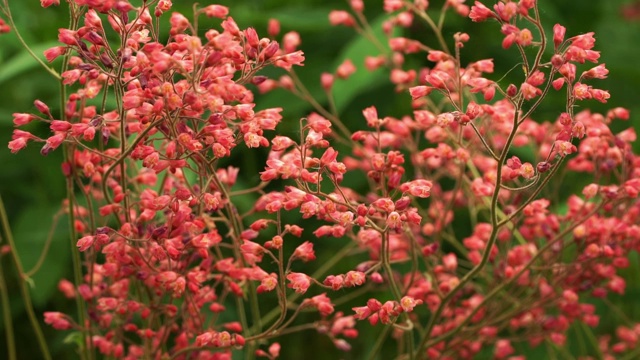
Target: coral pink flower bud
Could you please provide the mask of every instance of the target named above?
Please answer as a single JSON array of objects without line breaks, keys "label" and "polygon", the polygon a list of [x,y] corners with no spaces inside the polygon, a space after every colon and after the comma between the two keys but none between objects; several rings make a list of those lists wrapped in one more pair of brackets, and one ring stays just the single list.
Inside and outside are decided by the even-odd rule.
[{"label": "coral pink flower bud", "polygon": [[561,67],[561,66],[565,64],[565,60],[562,55],[556,54],[552,56],[551,61],[552,64],[556,69]]},{"label": "coral pink flower bud", "polygon": [[521,85],[521,90],[523,97],[527,100],[531,100],[541,95],[542,94],[542,90],[526,82]]},{"label": "coral pink flower bud", "polygon": [[395,209],[399,211],[405,210],[410,204],[411,203],[411,199],[407,196],[404,196],[395,202]]},{"label": "coral pink flower bud", "polygon": [[33,115],[25,113],[13,113],[13,124],[16,126],[22,126],[27,124],[31,122],[35,118]]},{"label": "coral pink flower bud", "polygon": [[442,258],[442,262],[445,269],[449,271],[455,271],[458,265],[457,258],[455,254],[454,253],[450,253],[448,254],[443,256]]},{"label": "coral pink flower bud", "polygon": [[301,51],[295,51],[295,52],[287,54],[279,58],[279,60],[276,65],[286,69],[289,69],[292,65],[302,66],[305,59],[304,53]]},{"label": "coral pink flower bud", "polygon": [[366,276],[364,272],[358,271],[349,271],[344,277],[344,285],[348,287],[360,286],[365,283],[366,277]]},{"label": "coral pink flower bud", "polygon": [[53,120],[50,125],[50,129],[55,132],[62,131],[67,131],[71,129],[72,125],[72,124],[66,121],[54,120]]},{"label": "coral pink flower bud", "polygon": [[40,0],[41,4],[42,7],[45,8],[50,7],[48,6],[56,5],[56,6],[60,4],[60,0]]},{"label": "coral pink flower bud", "polygon": [[63,28],[62,27],[59,31],[58,39],[61,43],[72,46],[76,45],[78,42],[77,35],[76,31],[71,30]]},{"label": "coral pink flower bud", "polygon": [[426,74],[425,80],[435,88],[438,89],[445,89],[446,87],[446,81],[449,77],[446,73],[439,71],[434,71],[427,75]]},{"label": "coral pink flower bud", "polygon": [[364,4],[363,0],[351,0],[350,3],[350,5],[353,11],[358,12],[362,12],[364,9]]},{"label": "coral pink flower bud", "polygon": [[564,41],[564,39],[566,32],[566,28],[563,26],[559,24],[555,24],[553,28],[553,41],[556,48]]},{"label": "coral pink flower bud", "polygon": [[324,90],[327,91],[331,90],[332,87],[334,82],[334,78],[333,74],[327,73],[322,73],[321,76],[321,84]]},{"label": "coral pink flower bud", "polygon": [[615,118],[623,120],[628,120],[630,115],[629,110],[621,107],[616,107],[608,112],[606,117],[611,119]]},{"label": "coral pink flower bud", "polygon": [[412,297],[408,296],[404,296],[400,301],[400,304],[404,312],[412,312],[415,307],[416,306],[422,303],[422,300],[417,300]]},{"label": "coral pink flower bud", "polygon": [[388,216],[386,222],[387,226],[388,226],[393,229],[399,229],[402,225],[402,220],[400,215],[398,212],[392,211]]},{"label": "coral pink flower bud", "polygon": [[13,140],[12,140],[8,143],[8,147],[11,151],[11,152],[15,154],[16,153],[20,150],[26,147],[28,139],[28,138],[24,137],[20,137]]},{"label": "coral pink flower bud", "polygon": [[508,340],[501,339],[501,340],[496,341],[495,349],[494,351],[494,355],[496,359],[504,359],[515,352],[515,350],[511,345],[510,341]]},{"label": "coral pink flower bud", "polygon": [[[589,33],[582,34],[574,37],[570,39],[572,45],[582,49],[587,50],[592,49],[595,45],[595,43],[594,32],[587,32]],[[554,28],[554,34],[555,32],[555,26]]]},{"label": "coral pink flower bud", "polygon": [[342,288],[344,284],[344,275],[340,275],[334,276],[335,275],[330,275],[324,280],[323,284],[327,286],[331,286],[333,290],[338,290]]},{"label": "coral pink flower bud", "polygon": [[315,254],[313,250],[313,243],[306,241],[295,249],[293,256],[295,258],[300,259],[305,262],[311,261],[315,259]]},{"label": "coral pink flower bud", "polygon": [[363,110],[363,114],[366,120],[369,127],[376,127],[379,123],[380,119],[379,121],[377,110],[375,106],[371,106],[371,107],[366,108]]},{"label": "coral pink flower bud", "polygon": [[262,58],[263,56],[265,60],[267,60],[271,58],[276,54],[279,49],[279,43],[275,41],[271,41],[263,51],[261,55]]},{"label": "coral pink flower bud", "polygon": [[606,78],[609,72],[607,68],[606,70],[605,64],[601,64],[583,73],[583,77],[587,79],[591,78],[604,79]]},{"label": "coral pink flower bud", "polygon": [[48,62],[52,62],[54,60],[58,57],[62,55],[67,52],[67,47],[63,46],[57,46],[48,49],[44,51],[44,55]]},{"label": "coral pink flower bud", "polygon": [[45,115],[49,116],[51,115],[49,107],[43,102],[39,100],[35,100],[34,103],[34,105],[38,111]]},{"label": "coral pink flower bud", "polygon": [[259,44],[259,38],[257,33],[255,29],[250,27],[244,31],[244,32],[248,45],[252,47],[257,48]]},{"label": "coral pink flower bud", "polygon": [[277,284],[277,276],[274,272],[261,280],[261,285],[259,285],[255,290],[259,293],[267,292],[271,291],[276,288]]},{"label": "coral pink flower bud", "polygon": [[589,90],[590,96],[591,98],[596,100],[602,103],[606,103],[610,96],[609,92],[605,90],[597,89],[591,89]]},{"label": "coral pink flower bud", "polygon": [[513,97],[517,94],[518,90],[517,88],[514,84],[510,84],[507,88],[506,92],[508,96]]},{"label": "coral pink flower bud", "polygon": [[209,5],[202,9],[202,10],[205,14],[208,17],[213,17],[222,19],[226,17],[228,15],[229,11],[228,7],[214,4],[215,5]]},{"label": "coral pink flower bud", "polygon": [[409,88],[410,95],[411,95],[413,100],[429,95],[432,89],[431,87],[425,86],[417,86]]},{"label": "coral pink flower bud", "polygon": [[469,15],[470,19],[475,22],[481,22],[496,16],[491,10],[479,1],[475,1],[475,4],[471,8]]},{"label": "coral pink flower bud", "polygon": [[384,2],[383,7],[385,12],[389,13],[402,9],[404,6],[404,2],[401,0],[384,0]]},{"label": "coral pink flower bud", "polygon": [[375,283],[380,284],[384,282],[384,280],[382,276],[379,272],[375,272],[370,275],[370,277],[371,281]]},{"label": "coral pink flower bud", "polygon": [[518,32],[516,36],[516,43],[522,46],[527,46],[531,45],[533,40],[533,36],[530,30],[528,29],[524,29],[519,32]]},{"label": "coral pink flower bud", "polygon": [[355,307],[351,309],[355,312],[354,318],[358,320],[363,320],[367,318],[372,314],[372,310],[367,306],[364,306],[360,307]]},{"label": "coral pink flower bud", "polygon": [[557,91],[559,91],[563,86],[565,82],[565,78],[558,78],[552,82],[552,87]]},{"label": "coral pink flower bud", "polygon": [[240,36],[240,30],[237,24],[233,18],[231,17],[226,18],[221,24],[222,28],[227,32],[233,36]]},{"label": "coral pink flower bud", "polygon": [[268,33],[272,38],[276,36],[280,33],[280,22],[276,19],[269,19],[268,24]]},{"label": "coral pink flower bud", "polygon": [[494,86],[490,86],[483,90],[483,97],[486,102],[490,101],[494,98],[495,94],[495,90],[496,91]]},{"label": "coral pink flower bud", "polygon": [[372,71],[376,70],[377,69],[384,64],[386,60],[385,58],[381,56],[377,57],[367,56],[365,59],[365,66],[367,70]]},{"label": "coral pink flower bud", "polygon": [[296,51],[296,50],[301,43],[301,39],[299,33],[294,31],[291,31],[286,33],[283,37],[283,48],[285,53],[290,53]]},{"label": "coral pink flower bud", "polygon": [[287,286],[294,289],[296,293],[302,294],[306,292],[311,284],[309,276],[305,274],[292,272],[293,273],[288,274],[286,278],[291,282]]},{"label": "coral pink flower bud", "polygon": [[337,70],[336,71],[336,76],[341,79],[346,79],[353,74],[356,70],[355,66],[354,65],[350,59],[346,59],[341,65],[339,65]]},{"label": "coral pink flower bud", "polygon": [[351,346],[346,340],[342,339],[336,339],[334,340],[333,341],[335,347],[339,350],[347,352],[351,350]]},{"label": "coral pink flower bud", "polygon": [[94,240],[94,236],[85,236],[78,240],[76,246],[78,247],[79,251],[83,252],[85,251],[93,245]]},{"label": "coral pink flower bud", "polygon": [[616,275],[614,275],[610,280],[607,286],[610,290],[616,293],[621,295],[624,294],[626,287],[626,283],[624,279]]},{"label": "coral pink flower bud", "polygon": [[63,313],[57,312],[44,312],[44,319],[45,323],[50,325],[54,328],[58,330],[65,330],[71,328],[71,323],[67,319]]},{"label": "coral pink flower bud", "polygon": [[339,10],[334,10],[329,13],[329,21],[332,26],[342,25],[350,27],[355,25],[355,19],[348,12]]},{"label": "coral pink flower bud", "polygon": [[[509,22],[510,19],[517,14],[517,6],[515,2],[508,2],[506,3],[500,2],[494,5],[494,9],[499,17],[505,22]],[[476,1],[476,6],[478,3]]]},{"label": "coral pink flower bud", "polygon": [[551,164],[545,161],[544,161],[537,164],[537,171],[541,173],[547,172],[551,168]]},{"label": "coral pink flower bud", "polygon": [[532,179],[535,175],[535,170],[532,164],[531,164],[527,162],[527,163],[522,164],[519,170],[520,173],[523,178],[528,179]]}]

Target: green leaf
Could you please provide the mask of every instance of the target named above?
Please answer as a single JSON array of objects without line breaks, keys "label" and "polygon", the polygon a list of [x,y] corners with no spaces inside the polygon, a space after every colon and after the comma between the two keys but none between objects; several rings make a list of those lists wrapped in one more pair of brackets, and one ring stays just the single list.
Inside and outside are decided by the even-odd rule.
[{"label": "green leaf", "polygon": [[[40,65],[26,50],[12,57],[0,67],[0,84],[1,84],[15,76],[19,75],[40,66]],[[43,52],[51,47],[58,46],[59,42],[48,42],[46,43],[37,44],[31,47],[32,51],[44,60]]]},{"label": "green leaf", "polygon": [[80,348],[82,348],[83,342],[83,337],[82,332],[78,331],[77,331],[69,333],[64,339],[63,342],[66,344],[75,344]]},{"label": "green leaf", "polygon": [[[40,307],[46,303],[56,290],[58,282],[67,272],[70,267],[69,231],[65,218],[61,217],[53,234],[52,241],[47,255],[40,269],[29,280],[33,302],[36,307]],[[46,205],[44,206],[33,206],[21,213],[13,228],[13,232],[18,253],[25,271],[30,271],[36,264],[44,248],[47,237],[53,223],[53,218],[59,207],[55,205]]]},{"label": "green leaf", "polygon": [[[381,85],[388,83],[388,76],[387,72],[381,70],[370,72],[365,68],[364,63],[366,57],[378,55],[381,50],[373,43],[362,36],[356,36],[345,48],[335,63],[333,68],[337,68],[341,63],[347,59],[351,60],[357,68],[356,72],[349,77],[344,84],[340,84],[341,80],[336,80],[337,84],[333,88],[333,95],[336,103],[336,107],[339,112],[345,108],[357,95],[368,91]],[[388,18],[383,15],[372,22],[373,35],[381,45],[388,49],[387,38],[382,29],[382,24]],[[391,36],[397,36],[397,33]]]}]

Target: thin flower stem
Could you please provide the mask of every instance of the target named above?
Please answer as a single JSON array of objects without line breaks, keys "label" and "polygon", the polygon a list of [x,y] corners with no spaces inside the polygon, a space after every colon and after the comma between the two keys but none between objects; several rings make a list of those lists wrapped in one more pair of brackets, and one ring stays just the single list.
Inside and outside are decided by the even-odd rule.
[{"label": "thin flower stem", "polygon": [[476,126],[473,122],[469,123],[476,134],[480,140],[486,150],[487,150],[494,160],[498,161],[499,157],[495,154],[486,141],[486,140],[480,133]]},{"label": "thin flower stem", "polygon": [[54,216],[53,223],[50,229],[46,239],[44,247],[35,265],[30,270],[25,272],[25,277],[31,277],[37,273],[47,256],[53,237],[56,227],[57,229],[57,224],[61,215],[60,211]]},{"label": "thin flower stem", "polygon": [[416,14],[426,22],[433,31],[437,39],[442,50],[446,52],[447,54],[451,54],[448,46],[440,30],[437,25],[429,15],[424,11],[417,9],[413,4],[407,3],[408,7]]},{"label": "thin flower stem", "polygon": [[[69,220],[69,226],[70,234],[69,238],[72,258],[74,278],[74,282],[77,288],[82,284],[82,268],[80,255],[76,246],[76,242],[77,236],[75,226],[75,201],[73,181],[73,177],[67,177],[67,193]],[[87,352],[81,351],[82,358],[93,359],[93,354],[90,343],[91,333],[91,326],[86,323],[86,314],[85,301],[77,290],[75,293],[78,317],[80,325],[82,328],[83,340],[85,345],[82,350]],[[67,152],[65,154],[69,159]]]},{"label": "thin flower stem", "polygon": [[[0,262],[0,298],[2,303],[2,307],[4,324],[4,328],[7,346],[7,352],[9,360],[17,360],[16,346],[15,341],[15,337],[12,320],[12,316],[10,307],[10,303],[8,294],[9,290],[5,279],[3,267],[1,260]],[[2,256],[0,256],[0,260],[2,259]]]},{"label": "thin flower stem", "polygon": [[384,327],[384,328],[377,338],[376,342],[367,357],[367,360],[371,360],[376,359],[380,352],[380,350],[385,341],[388,337],[390,331],[393,327],[393,323],[395,323],[395,319],[392,323]]},{"label": "thin flower stem", "polygon": [[18,281],[24,303],[24,306],[35,333],[38,344],[45,360],[52,360],[52,358],[47,343],[41,328],[34,310],[29,291],[24,275],[24,269],[20,258],[17,252],[17,249],[9,223],[5,207],[1,195],[0,197],[0,221],[2,224],[4,236],[10,247],[12,256],[16,267],[18,277]]}]

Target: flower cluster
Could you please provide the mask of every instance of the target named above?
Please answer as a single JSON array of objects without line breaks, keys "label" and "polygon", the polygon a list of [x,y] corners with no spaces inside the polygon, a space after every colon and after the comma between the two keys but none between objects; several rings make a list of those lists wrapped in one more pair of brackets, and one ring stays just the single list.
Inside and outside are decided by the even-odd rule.
[{"label": "flower cluster", "polygon": [[[46,139],[16,128],[8,148],[14,153],[35,142],[44,156],[58,148],[66,154],[61,169],[72,189],[66,203],[82,260],[74,265],[78,282],[61,281],[60,289],[82,307],[80,319],[47,311],[44,321],[59,330],[75,329],[84,335],[80,351],[90,357],[94,349],[113,358],[230,359],[234,349],[275,360],[287,338],[270,340],[294,331],[313,329],[329,338],[338,349],[348,351],[358,336],[359,319],[395,330],[380,332],[379,345],[390,335],[406,358],[469,359],[491,345],[498,360],[515,354],[514,343],[565,345],[569,329],[577,323],[596,328],[600,317],[590,299],[625,292],[625,280],[618,271],[629,266],[629,254],[640,248],[640,158],[632,152],[635,131],[612,132],[610,122],[630,118],[627,110],[615,107],[604,115],[581,109],[589,99],[606,103],[611,95],[593,84],[609,72],[599,60],[593,32],[567,38],[565,26],[555,25],[549,40],[536,0],[498,1],[494,5],[447,0],[439,11],[443,20],[447,11],[496,28],[504,49],[521,55],[522,71],[507,84],[490,58],[463,63],[460,55],[474,38],[464,32],[445,39],[428,1],[384,0],[383,52],[358,65],[348,59],[332,73],[324,73],[319,82],[331,100],[336,78],[346,82],[361,66],[370,71],[387,67],[390,81],[412,110],[399,116],[380,114],[375,104],[364,109],[357,131],[334,108],[315,101],[294,73],[304,60],[298,33],[287,32],[278,43],[280,28],[276,20],[269,22],[268,37],[260,37],[254,28],[241,29],[223,5],[194,6],[194,20],[171,11],[171,0],[145,1],[138,7],[126,1],[71,1],[74,27],[59,30],[59,45],[44,52],[47,59],[65,58],[60,80],[69,93],[59,115],[36,99],[37,113],[14,113],[14,124],[19,128],[33,122],[46,123],[52,132]],[[296,136],[277,132],[283,108],[260,109],[252,88],[259,92],[288,91],[307,100],[314,109],[301,123]],[[361,0],[350,0],[351,10],[335,10],[328,15],[332,25],[352,27],[375,41]],[[619,328],[615,345],[603,338],[597,346],[602,353],[622,354],[637,346],[638,326]],[[589,180],[581,193],[565,195],[551,189],[561,174],[585,173]],[[567,99],[553,122],[534,121],[537,108],[554,92]],[[234,156],[262,150],[268,155],[263,169],[236,168],[229,163]],[[412,26],[421,19],[432,29],[441,48],[435,49],[410,36]],[[325,237],[338,238],[342,245],[325,264],[315,264]],[[202,32],[196,19],[201,16],[218,19],[219,27]],[[259,74],[268,65],[290,72],[276,80]],[[257,200],[243,212],[237,199],[253,194]],[[300,324],[301,312],[317,311],[319,320]],[[350,177],[362,177],[367,189],[345,186]],[[238,181],[242,172],[261,180],[252,187]],[[275,300],[278,308],[264,315],[261,299]],[[157,22],[169,20],[169,39],[163,40]],[[406,58],[421,55],[423,67],[416,70]],[[349,270],[334,269],[339,262],[358,264]],[[59,2],[42,0],[45,7]],[[257,348],[268,340],[267,350]]]}]

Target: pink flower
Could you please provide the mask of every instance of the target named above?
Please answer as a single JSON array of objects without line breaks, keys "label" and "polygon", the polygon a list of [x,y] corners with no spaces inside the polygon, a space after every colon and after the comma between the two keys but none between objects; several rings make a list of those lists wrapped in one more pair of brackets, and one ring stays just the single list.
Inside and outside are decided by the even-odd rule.
[{"label": "pink flower", "polygon": [[471,8],[469,15],[472,21],[477,22],[481,22],[493,17],[496,15],[487,7],[479,1],[475,1],[475,4]]},{"label": "pink flower", "polygon": [[417,300],[409,296],[405,296],[400,300],[400,304],[404,312],[409,312],[413,311],[414,307],[422,303],[422,300]]},{"label": "pink flower", "polygon": [[341,79],[346,79],[352,75],[354,73],[355,73],[356,69],[354,65],[351,60],[347,59],[343,63],[339,65],[337,70],[336,71],[336,76]]},{"label": "pink flower", "polygon": [[331,25],[335,26],[339,25],[343,25],[349,27],[353,26],[355,24],[355,20],[348,12],[344,11],[340,11],[334,10],[329,13],[329,21]]},{"label": "pink flower", "polygon": [[40,0],[41,4],[42,7],[45,8],[50,7],[48,6],[56,5],[56,6],[60,4],[60,0]]},{"label": "pink flower", "polygon": [[302,294],[306,292],[310,286],[311,282],[310,278],[307,274],[299,273],[292,272],[285,277],[291,282],[287,286],[294,289],[296,293]]},{"label": "pink flower", "polygon": [[71,328],[71,323],[67,319],[65,315],[59,312],[44,312],[44,319],[45,323],[50,325],[54,328],[58,330],[65,330]]},{"label": "pink flower", "polygon": [[79,251],[83,252],[85,251],[93,245],[94,240],[94,236],[85,236],[78,240],[77,245]]},{"label": "pink flower", "polygon": [[309,242],[310,241],[305,241],[305,242],[296,248],[293,254],[293,258],[302,260],[304,262],[312,261],[316,258],[313,249],[313,243]]},{"label": "pink flower", "polygon": [[64,46],[57,46],[48,49],[44,51],[44,55],[48,62],[52,62],[54,60],[58,57],[66,53],[68,47]]},{"label": "pink flower", "polygon": [[309,299],[304,300],[303,304],[309,305],[314,307],[318,309],[318,310],[322,316],[327,316],[334,312],[334,307],[330,300],[326,295],[326,293],[324,293],[313,297]]},{"label": "pink flower", "polygon": [[228,7],[220,5],[209,5],[202,9],[201,11],[203,11],[207,17],[214,17],[223,19],[224,18],[228,15],[229,11]]}]

